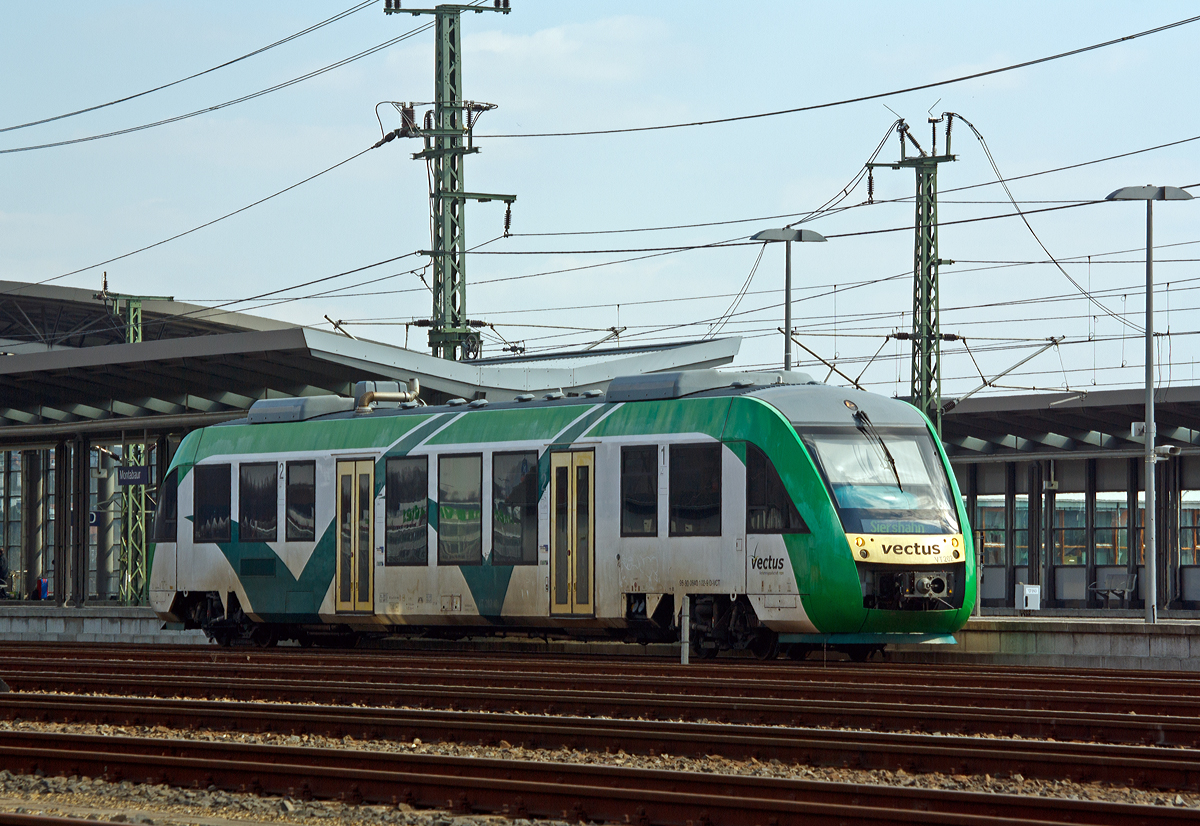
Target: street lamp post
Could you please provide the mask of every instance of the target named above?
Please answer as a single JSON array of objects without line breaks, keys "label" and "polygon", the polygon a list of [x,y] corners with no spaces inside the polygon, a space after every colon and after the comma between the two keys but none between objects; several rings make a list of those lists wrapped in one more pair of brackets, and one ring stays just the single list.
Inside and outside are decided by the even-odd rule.
[{"label": "street lamp post", "polygon": [[1108,194],[1106,201],[1141,200],[1146,201],[1146,268],[1145,377],[1145,530],[1144,537],[1145,559],[1145,623],[1155,623],[1157,618],[1157,545],[1155,529],[1156,504],[1155,489],[1155,466],[1156,460],[1153,372],[1154,368],[1153,325],[1153,202],[1157,200],[1190,200],[1193,196],[1180,188],[1168,186],[1125,187]]},{"label": "street lamp post", "polygon": [[770,242],[786,241],[785,266],[785,312],[784,322],[785,336],[783,370],[791,371],[792,342],[791,337],[791,245],[793,241],[802,242],[824,242],[828,239],[814,231],[803,229],[783,228],[763,230],[751,236],[751,240]]}]

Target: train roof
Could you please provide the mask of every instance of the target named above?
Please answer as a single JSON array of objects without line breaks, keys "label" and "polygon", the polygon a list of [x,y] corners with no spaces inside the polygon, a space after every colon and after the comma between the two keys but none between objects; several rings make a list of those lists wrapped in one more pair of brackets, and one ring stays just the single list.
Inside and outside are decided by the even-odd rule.
[{"label": "train roof", "polygon": [[[378,407],[370,414],[374,417],[419,414],[452,410],[461,411],[647,401],[741,395],[752,395],[775,407],[791,422],[819,426],[855,425],[854,412],[864,410],[877,426],[924,426],[924,419],[916,409],[902,401],[862,391],[822,384],[803,372],[726,372],[708,369],[644,374],[613,379],[606,393],[596,390],[578,395],[566,395],[560,392],[541,395],[525,394],[508,401],[451,399],[444,405],[427,406],[412,402]],[[247,417],[216,426],[356,418],[355,399],[339,396],[311,396],[288,399],[260,400],[252,406]]]}]

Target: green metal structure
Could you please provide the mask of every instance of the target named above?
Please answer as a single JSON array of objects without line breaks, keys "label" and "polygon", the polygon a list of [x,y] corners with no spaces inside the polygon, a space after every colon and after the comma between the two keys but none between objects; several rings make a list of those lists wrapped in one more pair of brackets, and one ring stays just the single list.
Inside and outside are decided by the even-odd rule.
[{"label": "green metal structure", "polygon": [[[930,119],[932,130],[932,152],[926,154],[902,119],[897,127],[900,138],[901,159],[897,162],[882,164],[868,163],[869,167],[885,166],[893,169],[913,168],[916,174],[914,268],[913,314],[911,374],[911,402],[931,420],[940,436],[942,428],[940,345],[943,337],[940,331],[939,266],[945,262],[938,257],[937,176],[938,164],[957,159],[950,152],[951,120],[953,116],[948,113],[942,118]],[[937,126],[944,118],[946,122],[946,154],[937,154]],[[921,153],[913,157],[906,157],[907,140]]]},{"label": "green metal structure", "polygon": [[[119,601],[124,605],[140,605],[148,602],[147,539],[147,525],[151,511],[147,506],[146,485],[127,485],[121,490],[122,524],[119,552]],[[95,296],[111,307],[111,311],[122,323],[127,344],[143,342],[142,303],[147,300],[174,301],[173,297],[127,295],[108,292],[105,272],[103,290]],[[145,442],[135,442],[122,445],[122,463],[127,467],[146,465],[147,453]]]},{"label": "green metal structure", "polygon": [[400,106],[402,117],[401,136],[423,138],[426,148],[412,157],[429,163],[431,184],[430,199],[433,248],[426,253],[432,258],[433,313],[430,324],[429,345],[435,356],[453,360],[468,359],[479,356],[481,339],[466,315],[466,255],[465,202],[503,201],[510,206],[516,195],[466,192],[464,180],[464,156],[480,151],[473,143],[472,131],[478,116],[495,105],[463,100],[461,37],[461,13],[492,11],[508,14],[508,2],[487,6],[444,4],[431,9],[401,9],[399,0],[386,0],[385,14],[435,15],[435,98],[432,111],[427,113],[423,125],[416,122],[413,103]]}]

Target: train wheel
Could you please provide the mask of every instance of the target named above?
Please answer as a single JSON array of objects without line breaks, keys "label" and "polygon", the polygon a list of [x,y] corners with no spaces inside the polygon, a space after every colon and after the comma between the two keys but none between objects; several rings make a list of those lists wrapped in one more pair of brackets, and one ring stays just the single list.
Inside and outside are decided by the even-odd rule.
[{"label": "train wheel", "polygon": [[858,663],[867,662],[876,651],[883,651],[882,647],[871,645],[852,645],[847,646],[843,649],[852,661]]},{"label": "train wheel", "polygon": [[690,643],[690,653],[692,658],[699,660],[703,660],[715,658],[718,652],[718,646],[714,645],[704,645],[702,640],[693,639]]},{"label": "train wheel", "polygon": [[788,647],[786,655],[790,660],[797,661],[803,661],[808,657],[812,650],[808,645],[795,644]]},{"label": "train wheel", "polygon": [[779,652],[779,647],[778,636],[774,631],[765,630],[759,632],[749,644],[747,648],[757,659],[764,660],[775,659]]},{"label": "train wheel", "polygon": [[278,642],[278,637],[274,630],[268,626],[256,625],[250,630],[249,637],[250,641],[258,648],[272,648],[276,646]]}]

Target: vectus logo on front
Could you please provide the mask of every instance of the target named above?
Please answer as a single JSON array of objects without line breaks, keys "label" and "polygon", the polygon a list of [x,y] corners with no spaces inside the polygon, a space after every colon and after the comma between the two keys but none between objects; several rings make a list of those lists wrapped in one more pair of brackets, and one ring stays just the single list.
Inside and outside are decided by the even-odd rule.
[{"label": "vectus logo on front", "polygon": [[928,545],[919,543],[904,544],[882,545],[883,554],[906,555],[936,555],[943,552],[943,548],[938,545]]}]

